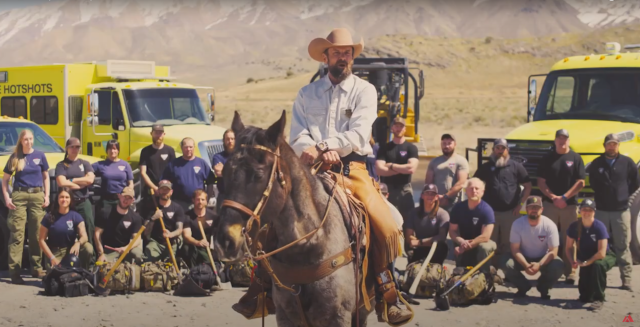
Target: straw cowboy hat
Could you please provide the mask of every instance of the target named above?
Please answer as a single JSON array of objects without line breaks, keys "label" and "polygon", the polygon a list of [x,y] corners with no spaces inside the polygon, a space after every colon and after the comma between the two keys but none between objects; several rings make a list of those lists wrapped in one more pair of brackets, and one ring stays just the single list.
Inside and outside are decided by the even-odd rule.
[{"label": "straw cowboy hat", "polygon": [[333,47],[346,46],[350,46],[354,47],[353,59],[354,58],[358,57],[364,48],[364,42],[362,38],[359,43],[354,43],[350,32],[344,28],[338,28],[332,30],[330,34],[325,38],[317,38],[311,41],[308,47],[309,54],[315,61],[324,62],[323,57],[323,52],[327,49]]}]

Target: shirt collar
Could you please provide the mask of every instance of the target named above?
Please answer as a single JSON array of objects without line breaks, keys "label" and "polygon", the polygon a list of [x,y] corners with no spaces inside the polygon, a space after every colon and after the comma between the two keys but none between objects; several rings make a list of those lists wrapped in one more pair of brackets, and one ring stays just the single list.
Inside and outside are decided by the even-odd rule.
[{"label": "shirt collar", "polygon": [[[348,93],[355,82],[355,78],[352,72],[345,80],[340,83],[335,86],[340,88]],[[333,84],[329,78],[328,74],[324,76],[323,81],[323,90],[327,91],[331,89],[333,86]]]}]

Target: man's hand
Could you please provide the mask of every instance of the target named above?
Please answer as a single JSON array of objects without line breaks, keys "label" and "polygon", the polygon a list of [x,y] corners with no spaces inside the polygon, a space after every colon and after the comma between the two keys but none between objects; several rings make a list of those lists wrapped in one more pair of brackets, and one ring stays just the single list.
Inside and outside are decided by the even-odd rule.
[{"label": "man's hand", "polygon": [[16,206],[12,203],[12,201],[11,197],[5,197],[5,202],[9,210],[16,210]]},{"label": "man's hand", "polygon": [[449,203],[449,201],[447,197],[444,197],[444,195],[438,195],[439,201],[439,205],[442,206],[447,206]]},{"label": "man's hand", "polygon": [[205,248],[209,246],[209,244],[206,240],[202,240],[200,241],[199,241],[197,245],[200,247],[201,247]]},{"label": "man's hand", "polygon": [[327,164],[336,164],[340,162],[340,157],[336,151],[328,151],[322,154],[322,161]]},{"label": "man's hand", "polygon": [[320,155],[320,154],[318,150],[315,145],[310,147],[303,151],[300,158],[302,162],[307,164],[312,165]]},{"label": "man's hand", "polygon": [[539,272],[540,268],[540,264],[538,263],[531,263],[530,266],[530,268],[533,273],[534,274],[538,272]]},{"label": "man's hand", "polygon": [[525,273],[529,275],[535,275],[535,272],[533,270],[533,264],[531,263],[526,267],[525,268]]},{"label": "man's hand", "polygon": [[455,246],[454,251],[455,256],[458,256],[464,253],[465,251],[466,250],[461,247],[456,247]]},{"label": "man's hand", "polygon": [[161,210],[159,209],[157,209],[155,213],[155,214],[150,218],[154,221],[160,218],[162,218],[163,214]]},{"label": "man's hand", "polygon": [[578,265],[578,262],[575,261],[571,258],[568,259],[570,264],[573,269],[577,269]]},{"label": "man's hand", "polygon": [[77,256],[79,255],[80,244],[77,241],[71,248],[69,252]]},{"label": "man's hand", "polygon": [[45,195],[44,198],[43,208],[45,208],[49,206],[49,197]]},{"label": "man's hand", "polygon": [[223,164],[220,162],[213,167],[216,174],[216,176],[221,176],[222,170],[223,168]]},{"label": "man's hand", "polygon": [[586,267],[590,265],[588,262],[589,261],[584,261],[578,264],[580,265],[578,266],[582,267]]},{"label": "man's hand", "polygon": [[162,230],[162,237],[167,238],[169,238],[171,235],[170,236],[171,232],[167,229],[163,229],[165,230]]},{"label": "man's hand", "polygon": [[106,256],[103,254],[102,254],[98,257],[97,262],[101,262],[106,263],[107,261]]},{"label": "man's hand", "polygon": [[467,250],[471,249],[471,243],[467,240],[462,240],[464,241],[460,242],[460,246],[463,250]]},{"label": "man's hand", "polygon": [[115,248],[115,251],[120,254],[124,253],[126,249],[125,247],[118,247],[120,248]]},{"label": "man's hand", "polygon": [[411,239],[413,240],[410,240],[410,246],[413,247],[418,247],[420,244],[420,240],[415,239]]},{"label": "man's hand", "polygon": [[52,267],[56,266],[60,264],[60,263],[55,257],[51,259],[50,258],[50,263]]},{"label": "man's hand", "polygon": [[564,209],[567,205],[564,199],[561,198],[563,197],[555,197],[557,198],[553,199],[553,202],[556,207],[560,209]]}]

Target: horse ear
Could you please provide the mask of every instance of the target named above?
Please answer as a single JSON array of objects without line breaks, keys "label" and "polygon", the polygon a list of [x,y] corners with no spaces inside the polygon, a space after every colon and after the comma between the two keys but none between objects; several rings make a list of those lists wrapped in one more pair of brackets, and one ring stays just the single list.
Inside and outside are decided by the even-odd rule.
[{"label": "horse ear", "polygon": [[266,133],[268,140],[272,142],[273,144],[277,144],[278,138],[282,136],[283,136],[284,130],[286,123],[286,112],[287,111],[283,110],[280,119],[273,124],[267,129]]},{"label": "horse ear", "polygon": [[243,131],[245,128],[244,124],[242,122],[239,114],[238,111],[235,111],[231,126],[231,128],[235,135],[236,135]]}]

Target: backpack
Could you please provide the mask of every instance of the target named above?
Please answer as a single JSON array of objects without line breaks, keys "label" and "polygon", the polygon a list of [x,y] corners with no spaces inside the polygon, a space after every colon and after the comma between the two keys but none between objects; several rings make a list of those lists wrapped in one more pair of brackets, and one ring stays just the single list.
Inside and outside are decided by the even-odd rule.
[{"label": "backpack", "polygon": [[[227,269],[227,274],[231,283],[233,287],[247,287],[251,284],[253,268],[249,265],[249,261],[245,261],[231,265],[229,265]],[[222,280],[222,273],[221,275],[221,282]]]},{"label": "backpack", "polygon": [[159,261],[155,262],[147,262],[142,264],[140,277],[141,279],[141,286],[145,291],[160,292],[167,292],[173,289],[174,286],[179,283],[178,276],[172,264]]},{"label": "backpack", "polygon": [[202,264],[195,266],[191,269],[189,273],[189,277],[201,288],[207,290],[212,288],[216,283],[216,279],[215,274],[210,264],[202,263]]},{"label": "backpack", "polygon": [[[478,270],[471,275],[464,283],[449,293],[449,298],[452,305],[490,304],[494,301],[495,290],[494,278],[492,273],[485,273]],[[472,269],[469,267],[465,268],[461,267],[454,268],[454,270],[450,278],[447,283],[446,289],[451,287],[465,274]]]},{"label": "backpack", "polygon": [[84,296],[89,294],[89,290],[93,286],[88,282],[93,279],[93,274],[85,269],[77,267],[71,268],[56,266],[55,265],[47,274],[42,281],[44,289],[45,295],[50,296],[60,296],[71,297]]},{"label": "backpack", "polygon": [[[140,290],[140,275],[141,267],[133,263],[123,261],[116,269],[104,288],[111,289],[109,290],[125,293],[129,293]],[[95,274],[94,286],[98,284],[104,279],[115,263],[113,262],[107,262],[102,264],[96,263],[97,270]]]},{"label": "backpack", "polygon": [[[449,273],[447,269],[441,265],[436,263],[429,263],[425,271],[422,276],[415,294],[416,296],[425,297],[431,297],[435,295],[437,289],[445,286],[449,277]],[[421,260],[407,265],[401,287],[404,292],[409,292],[412,285],[420,270],[423,260]]]}]

